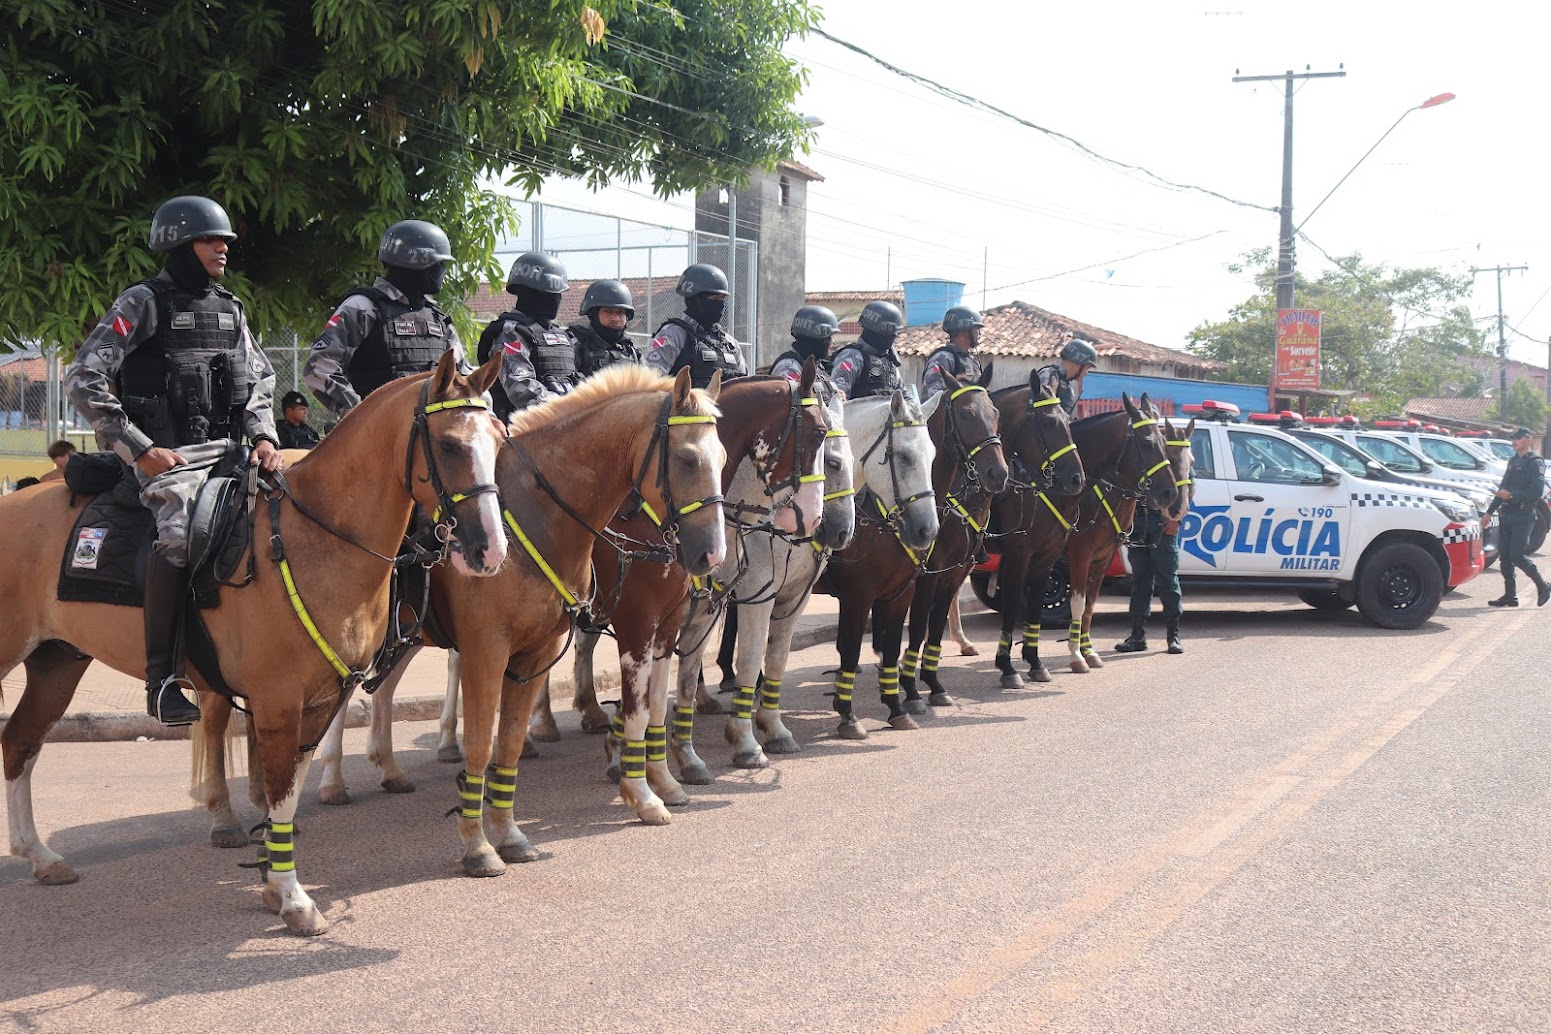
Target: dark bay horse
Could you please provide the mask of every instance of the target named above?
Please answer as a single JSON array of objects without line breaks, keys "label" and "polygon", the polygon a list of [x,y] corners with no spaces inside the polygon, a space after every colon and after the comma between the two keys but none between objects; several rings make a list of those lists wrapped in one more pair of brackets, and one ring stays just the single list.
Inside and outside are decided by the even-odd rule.
[{"label": "dark bay horse", "polygon": [[[465,575],[492,576],[507,558],[494,484],[496,456],[504,436],[481,397],[498,375],[498,357],[465,379],[445,354],[434,373],[391,382],[364,399],[318,447],[285,472],[281,488],[256,507],[253,539],[259,554],[252,582],[242,589],[222,588],[218,607],[200,613],[220,656],[220,676],[246,702],[267,812],[263,900],[295,934],[321,934],[329,924],[300,884],[294,862],[293,821],[312,751],[341,702],[370,670],[387,630],[390,571],[414,504],[458,518],[446,525],[457,546],[452,559]],[[138,678],[146,667],[140,609],[58,600],[59,564],[75,517],[63,484],[0,499],[0,521],[10,534],[13,553],[0,571],[0,597],[8,601],[0,632],[0,674],[22,662],[27,685],[0,738],[4,753],[11,851],[29,859],[40,883],[69,883],[77,878],[67,863],[41,843],[32,820],[30,777],[46,733],[64,711],[92,659]],[[191,671],[201,690],[209,684]]]},{"label": "dark bay horse", "polygon": [[[880,656],[880,697],[889,710],[889,726],[905,731],[919,728],[901,704],[899,655],[904,626],[919,575],[931,565],[947,567],[960,561],[968,539],[960,535],[944,541],[945,533],[954,528],[968,529],[963,519],[965,484],[976,484],[993,493],[1004,489],[1009,473],[998,435],[998,413],[985,388],[994,372],[988,362],[978,383],[964,384],[947,374],[945,389],[922,407],[935,449],[932,478],[933,492],[904,500],[903,506],[934,501],[938,513],[939,535],[933,542],[911,541],[897,514],[873,497],[858,501],[857,534],[850,547],[834,556],[817,589],[837,596],[840,606],[837,645],[841,663],[834,684],[834,707],[841,719],[836,733],[844,739],[866,739],[867,732],[855,715],[852,702],[863,637],[871,616],[874,649]],[[938,549],[945,549],[945,559],[938,559]]]},{"label": "dark bay horse", "polygon": [[[984,539],[995,501],[1007,492],[967,476],[974,468],[961,462],[962,494],[947,494],[943,525],[928,565],[917,580],[909,617],[910,645],[903,658],[900,681],[907,713],[920,714],[926,710],[915,681],[916,670],[930,691],[928,700],[933,707],[951,706],[953,700],[941,684],[938,671],[943,633],[951,603],[956,600]],[[992,395],[1004,444],[1042,486],[1059,495],[1075,495],[1083,486],[1085,474],[1072,437],[1070,423],[1058,400],[1043,387],[1035,370],[1026,385],[1002,390]]]}]

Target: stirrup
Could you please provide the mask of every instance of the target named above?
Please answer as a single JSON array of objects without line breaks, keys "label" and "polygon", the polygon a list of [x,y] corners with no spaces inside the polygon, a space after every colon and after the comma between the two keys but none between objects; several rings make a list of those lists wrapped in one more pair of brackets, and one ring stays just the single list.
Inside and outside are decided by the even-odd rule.
[{"label": "stirrup", "polygon": [[[198,690],[187,678],[170,675],[157,686],[148,681],[146,688],[148,700],[147,711],[149,716],[170,727],[189,726],[199,721],[201,714],[197,701]],[[185,684],[194,696],[193,702],[182,691]]]}]

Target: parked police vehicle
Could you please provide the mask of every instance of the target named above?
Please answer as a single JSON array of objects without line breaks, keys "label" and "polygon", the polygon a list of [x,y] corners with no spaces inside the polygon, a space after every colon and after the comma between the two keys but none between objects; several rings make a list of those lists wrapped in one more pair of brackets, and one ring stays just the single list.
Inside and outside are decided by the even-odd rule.
[{"label": "parked police vehicle", "polygon": [[1437,465],[1455,471],[1499,482],[1506,469],[1506,461],[1496,459],[1486,450],[1478,451],[1474,444],[1452,438],[1435,425],[1424,424],[1417,419],[1393,420],[1380,420],[1372,421],[1372,429],[1396,438],[1420,452]]},{"label": "parked police vehicle", "polygon": [[1485,569],[1482,533],[1473,505],[1455,493],[1355,476],[1274,426],[1237,423],[1237,406],[1203,401],[1199,410],[1192,440],[1194,499],[1180,530],[1181,577],[1187,584],[1291,589],[1316,609],[1344,609],[1355,605],[1367,620],[1383,628],[1413,629],[1434,615],[1444,592],[1467,581]]}]

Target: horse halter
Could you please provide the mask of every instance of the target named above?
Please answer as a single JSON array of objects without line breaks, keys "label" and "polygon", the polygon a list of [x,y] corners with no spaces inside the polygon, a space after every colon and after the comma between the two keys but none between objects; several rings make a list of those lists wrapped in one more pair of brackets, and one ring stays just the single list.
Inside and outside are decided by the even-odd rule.
[{"label": "horse halter", "polygon": [[898,521],[905,507],[919,499],[935,497],[935,490],[929,485],[925,490],[903,498],[898,480],[898,470],[894,461],[895,451],[895,433],[896,429],[926,427],[926,420],[889,420],[857,462],[859,470],[865,471],[865,466],[880,444],[884,446],[882,464],[888,469],[894,502],[892,506],[887,506],[869,489],[865,489],[864,499],[870,495],[880,516],[876,519],[870,515],[864,502],[858,505],[856,513],[857,520],[867,524],[882,525],[898,535]]},{"label": "horse halter", "polygon": [[1137,475],[1134,488],[1128,489],[1115,483],[1128,450],[1135,449],[1138,469],[1146,462],[1141,450],[1141,439],[1152,436],[1152,432],[1143,432],[1144,428],[1157,427],[1159,422],[1154,418],[1144,417],[1138,420],[1129,422],[1126,439],[1118,453],[1112,469],[1105,477],[1098,479],[1099,483],[1125,498],[1139,498],[1146,493],[1154,476],[1171,465],[1167,455]]},{"label": "horse halter", "polygon": [[413,497],[413,477],[412,470],[416,441],[420,441],[427,468],[427,476],[437,496],[438,505],[432,516],[438,526],[437,537],[446,543],[457,522],[452,510],[456,504],[486,493],[498,493],[498,488],[493,482],[474,485],[461,492],[449,493],[444,485],[436,460],[428,424],[428,417],[433,414],[462,408],[489,409],[489,403],[482,398],[465,398],[428,402],[430,384],[429,379],[423,384],[405,459],[404,483],[407,492]]},{"label": "horse halter", "polygon": [[999,446],[1003,443],[1000,434],[994,432],[970,448],[965,442],[960,433],[953,403],[963,396],[973,392],[987,393],[987,389],[979,384],[963,385],[949,395],[944,413],[945,427],[945,437],[952,442],[964,470],[964,477],[967,483],[973,483],[979,480],[973,464],[974,458],[983,450],[992,446]]},{"label": "horse halter", "polygon": [[1041,491],[1047,490],[1053,485],[1056,461],[1068,453],[1077,451],[1075,442],[1069,441],[1065,445],[1052,450],[1045,434],[1045,429],[1038,418],[1040,409],[1060,405],[1060,400],[1054,397],[1038,399],[1031,392],[1027,409],[1026,420],[1033,428],[1039,445],[1046,458],[1039,470],[1042,483],[1037,487]]},{"label": "horse halter", "polygon": [[[760,470],[757,462],[756,467],[765,495],[772,503],[768,506],[740,503],[735,506],[735,517],[751,514],[762,516],[763,520],[754,525],[746,525],[737,520],[739,534],[749,530],[760,530],[788,540],[795,540],[793,536],[774,527],[773,516],[781,509],[796,507],[796,495],[803,484],[821,482],[827,479],[823,472],[804,474],[806,451],[800,429],[804,409],[820,407],[817,396],[801,396],[801,385],[794,381],[787,381],[791,399],[788,414],[768,468]],[[774,486],[768,482],[790,439],[793,447],[793,463],[791,475]],[[791,490],[791,497],[777,505],[774,500],[778,492]]]},{"label": "horse halter", "polygon": [[[724,502],[723,494],[718,492],[681,506],[675,506],[669,476],[669,446],[671,430],[676,427],[700,424],[715,424],[717,418],[709,415],[671,414],[672,394],[665,398],[631,493],[631,502],[621,516],[627,518],[637,512],[644,513],[661,532],[665,543],[671,547],[677,544],[677,531],[680,519],[707,506]],[[658,515],[648,502],[641,490],[655,455],[658,466],[656,485],[664,501],[664,515]]]}]

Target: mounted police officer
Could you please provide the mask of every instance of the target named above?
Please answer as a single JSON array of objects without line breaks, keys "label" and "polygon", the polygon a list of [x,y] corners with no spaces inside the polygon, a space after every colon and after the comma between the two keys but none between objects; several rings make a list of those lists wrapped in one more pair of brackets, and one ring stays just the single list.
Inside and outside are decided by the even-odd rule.
[{"label": "mounted police officer", "polygon": [[858,319],[862,329],[859,340],[840,349],[831,360],[831,379],[847,399],[859,398],[877,395],[886,395],[905,386],[899,372],[900,360],[894,349],[894,341],[904,322],[903,315],[897,307],[887,301],[875,300],[865,305]]},{"label": "mounted police officer", "polygon": [[449,318],[429,298],[442,288],[448,263],[453,260],[448,237],[438,226],[421,220],[405,220],[388,227],[377,253],[386,270],[371,286],[354,288],[346,294],[313,344],[303,371],[304,383],[335,417],[343,417],[373,390],[393,380],[433,370],[444,351],[452,350],[466,371],[461,343]]},{"label": "mounted police officer", "polygon": [[1042,367],[1037,371],[1041,384],[1058,399],[1069,417],[1073,416],[1082,392],[1082,381],[1087,371],[1097,364],[1097,350],[1091,342],[1074,336],[1064,344],[1059,353],[1057,362]]},{"label": "mounted police officer", "polygon": [[1537,588],[1537,606],[1544,606],[1551,598],[1551,587],[1528,558],[1528,541],[1534,520],[1536,504],[1542,499],[1545,488],[1545,461],[1531,450],[1532,432],[1520,426],[1511,436],[1515,457],[1509,460],[1501,484],[1482,521],[1484,530],[1494,512],[1502,511],[1499,564],[1504,580],[1504,596],[1488,602],[1493,607],[1518,607],[1515,579],[1515,566],[1523,571]]},{"label": "mounted police officer", "polygon": [[744,375],[748,372],[742,351],[721,326],[729,291],[725,272],[713,265],[697,262],[684,270],[675,288],[676,293],[685,299],[685,316],[670,318],[659,327],[651,341],[644,362],[665,376],[672,376],[685,367],[690,368],[693,386],[707,388],[715,372],[720,370],[724,379]]},{"label": "mounted police officer", "polygon": [[244,438],[253,443],[252,461],[269,473],[281,468],[273,409],[274,371],[250,336],[241,302],[216,282],[226,270],[228,243],[236,238],[224,208],[206,197],[182,196],[163,203],[153,216],[149,245],[166,259],[159,274],[124,291],[84,342],[64,378],[69,399],[95,429],[99,443],[135,469],[142,502],[154,515],[158,533],[147,565],[144,593],[147,712],[167,725],[189,725],[199,718],[198,706],[186,698],[173,677],[176,641],[188,592],[188,525],[198,491],[218,463]]},{"label": "mounted police officer", "polygon": [[591,283],[585,292],[581,308],[583,319],[571,324],[569,329],[577,344],[576,359],[580,375],[585,378],[609,366],[619,363],[640,363],[640,352],[625,331],[635,312],[632,293],[620,280],[599,280]]},{"label": "mounted police officer", "polygon": [[820,369],[827,373],[829,369],[828,356],[831,337],[839,330],[839,322],[833,311],[823,306],[804,305],[794,316],[791,328],[793,345],[773,362],[769,375],[800,382],[805,361],[811,357]]},{"label": "mounted police officer", "polygon": [[943,373],[950,373],[961,381],[976,381],[982,375],[982,367],[975,353],[985,321],[979,312],[967,306],[955,306],[945,311],[941,329],[948,335],[948,341],[930,356],[925,367],[922,386],[922,400],[927,401],[944,389]]},{"label": "mounted police officer", "polygon": [[577,366],[577,341],[565,327],[555,323],[564,292],[570,287],[564,266],[555,257],[538,251],[519,255],[508,273],[506,290],[517,298],[514,308],[498,316],[481,335],[477,355],[482,364],[499,348],[503,356],[499,385],[492,389],[495,415],[504,422],[515,411],[568,393],[582,378]]},{"label": "mounted police officer", "polygon": [[283,419],[277,423],[277,430],[280,447],[284,449],[312,449],[320,443],[320,436],[307,422],[309,404],[306,396],[298,390],[286,392],[281,401]]}]

